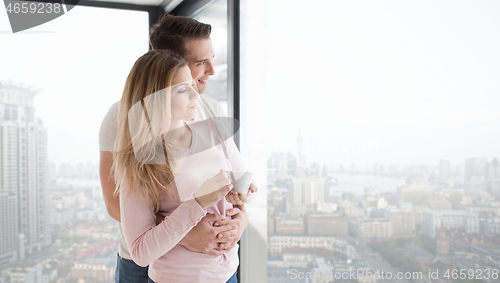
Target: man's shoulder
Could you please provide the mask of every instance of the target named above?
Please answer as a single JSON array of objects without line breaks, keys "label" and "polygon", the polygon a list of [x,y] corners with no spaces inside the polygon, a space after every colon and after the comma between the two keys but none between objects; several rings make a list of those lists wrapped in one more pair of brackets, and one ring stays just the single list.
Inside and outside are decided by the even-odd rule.
[{"label": "man's shoulder", "polygon": [[210,96],[205,94],[203,94],[199,96],[200,101],[202,101],[206,106],[210,106],[215,109],[219,104],[217,100]]},{"label": "man's shoulder", "polygon": [[117,115],[118,115],[119,107],[119,101],[114,103],[109,107],[108,111],[105,116],[103,120],[104,123],[107,120],[115,120]]},{"label": "man's shoulder", "polygon": [[202,121],[203,120],[209,117],[217,117],[226,116],[225,111],[217,100],[205,94],[201,94],[199,98],[199,102],[201,106],[199,110],[201,115],[200,117]]},{"label": "man's shoulder", "polygon": [[116,101],[118,102],[113,103],[108,110],[108,113],[116,113],[118,111],[119,107],[120,101]]},{"label": "man's shoulder", "polygon": [[101,126],[99,130],[99,143],[100,151],[113,151],[115,136],[116,136],[117,118],[118,113],[119,109],[119,102],[115,102],[117,103],[112,104],[108,110],[101,123]]}]

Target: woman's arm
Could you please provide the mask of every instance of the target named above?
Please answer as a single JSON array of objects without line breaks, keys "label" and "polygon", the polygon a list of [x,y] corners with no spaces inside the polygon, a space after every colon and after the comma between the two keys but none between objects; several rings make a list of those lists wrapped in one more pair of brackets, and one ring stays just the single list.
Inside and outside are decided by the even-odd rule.
[{"label": "woman's arm", "polygon": [[156,216],[154,213],[154,208],[151,200],[146,201],[141,198],[139,194],[135,192],[131,192],[126,188],[120,195],[121,219],[122,226],[126,243],[133,260],[140,266],[146,266],[169,251],[182,240],[185,236],[206,214],[206,208],[214,205],[222,199],[232,189],[232,185],[227,177],[222,170],[213,177],[206,180],[194,194],[194,199],[182,202],[170,215],[163,220],[160,224],[156,225]]},{"label": "woman's arm", "polygon": [[154,213],[154,208],[151,201],[144,201],[135,193],[120,193],[121,221],[125,239],[128,248],[134,262],[141,266],[147,266],[173,248],[206,214],[206,210],[201,207],[195,199],[190,200],[182,203],[162,222],[156,226],[156,216]]}]

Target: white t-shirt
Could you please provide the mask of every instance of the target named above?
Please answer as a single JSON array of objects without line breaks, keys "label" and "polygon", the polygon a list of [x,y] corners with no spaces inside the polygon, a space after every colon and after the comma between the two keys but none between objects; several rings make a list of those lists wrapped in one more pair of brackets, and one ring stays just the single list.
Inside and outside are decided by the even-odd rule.
[{"label": "white t-shirt", "polygon": [[[117,124],[119,105],[119,101],[111,105],[102,122],[99,133],[99,147],[100,151],[107,151],[114,152],[114,145],[117,133]],[[218,102],[213,98],[207,95],[201,94],[198,99],[197,110],[197,115],[194,121],[204,120],[213,117],[224,117],[226,116],[225,112]],[[119,230],[120,240],[119,253],[121,257],[132,260],[124,239],[121,223],[119,223]]]}]

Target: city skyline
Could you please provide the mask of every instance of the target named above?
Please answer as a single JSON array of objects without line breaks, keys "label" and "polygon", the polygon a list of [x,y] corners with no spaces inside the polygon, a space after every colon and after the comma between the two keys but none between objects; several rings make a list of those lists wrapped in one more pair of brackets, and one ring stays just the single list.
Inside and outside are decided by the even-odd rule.
[{"label": "city skyline", "polygon": [[[470,279],[477,278],[492,279],[485,282],[495,282],[499,278],[476,276],[476,271],[498,275],[500,264],[498,236],[500,232],[500,164],[498,159],[470,158],[463,160],[463,170],[455,170],[447,160],[439,160],[430,171],[428,166],[413,166],[401,168],[380,168],[371,180],[352,173],[349,180],[343,172],[354,172],[350,168],[332,172],[301,166],[300,161],[307,157],[301,151],[302,139],[298,138],[296,154],[273,151],[268,160],[268,282],[293,282],[298,278],[309,278],[315,283],[326,282],[353,271],[360,282],[395,282],[380,280],[380,272],[393,276],[401,275],[397,282],[416,282],[439,278],[445,282],[452,278],[453,270],[466,270]],[[390,189],[379,187],[387,181],[382,176],[408,176],[411,182],[393,183]],[[366,276],[366,272],[377,273],[379,277]],[[351,190],[341,190],[349,185]],[[360,182],[353,183],[354,178]]]}]

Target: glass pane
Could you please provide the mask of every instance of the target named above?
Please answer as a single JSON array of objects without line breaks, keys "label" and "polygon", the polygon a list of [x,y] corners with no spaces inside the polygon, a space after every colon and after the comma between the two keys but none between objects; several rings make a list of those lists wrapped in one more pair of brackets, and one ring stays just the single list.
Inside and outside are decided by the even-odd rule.
[{"label": "glass pane", "polygon": [[[356,282],[378,282],[382,271],[391,282],[416,282],[437,274],[448,282],[459,277],[475,280],[485,274],[498,273],[500,181],[499,151],[500,133],[498,129],[500,97],[500,64],[499,1],[417,1],[268,1],[268,66],[267,108],[268,144],[268,282],[337,282],[354,270]],[[453,267],[459,271],[452,275]]]},{"label": "glass pane", "polygon": [[98,178],[98,133],[101,122],[111,104],[119,100],[129,71],[136,59],[148,50],[148,13],[140,12],[75,6],[70,12],[43,25],[15,34],[11,33],[7,13],[0,13],[0,38],[2,49],[0,56],[0,158],[1,162],[0,193],[0,282],[24,282],[22,278],[45,278],[43,282],[59,279],[63,282],[86,277],[92,279],[110,282],[114,276],[118,238],[116,221],[109,217],[105,207]]},{"label": "glass pane", "polygon": [[215,73],[209,80],[207,86],[205,94],[215,98],[222,106],[226,113],[230,113],[227,109],[227,40],[228,36],[227,21],[227,0],[216,0],[192,18],[204,23],[210,24],[212,27],[211,37],[215,54],[213,61]]}]

